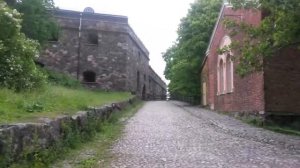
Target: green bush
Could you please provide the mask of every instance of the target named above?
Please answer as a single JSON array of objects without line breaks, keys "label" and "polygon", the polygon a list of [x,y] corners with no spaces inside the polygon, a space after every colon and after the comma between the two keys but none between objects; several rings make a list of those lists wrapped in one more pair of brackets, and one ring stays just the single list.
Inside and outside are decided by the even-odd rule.
[{"label": "green bush", "polygon": [[44,86],[45,82],[45,77],[42,72],[38,70],[34,62],[34,58],[35,60],[39,54],[38,49],[39,45],[36,41],[26,38],[24,34],[20,32],[22,22],[20,13],[7,7],[6,3],[1,0],[0,3],[0,25],[1,29],[0,34],[0,87],[4,87],[18,91],[35,89]]}]

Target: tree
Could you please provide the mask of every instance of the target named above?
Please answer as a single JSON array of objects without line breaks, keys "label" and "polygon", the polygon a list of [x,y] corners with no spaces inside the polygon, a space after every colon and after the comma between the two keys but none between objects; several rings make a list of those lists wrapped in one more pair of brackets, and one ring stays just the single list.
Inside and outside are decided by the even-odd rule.
[{"label": "tree", "polygon": [[231,49],[236,50],[241,54],[239,61],[238,73],[243,76],[254,71],[258,71],[262,69],[263,61],[265,59],[267,59],[279,50],[283,48],[292,46],[296,46],[300,47],[300,0],[251,0],[253,1],[245,0],[230,0],[230,2],[234,7],[236,9],[241,9],[249,10],[253,9],[261,11],[263,15],[263,19],[259,25],[260,26],[252,26],[246,23],[237,23],[231,20],[226,20],[225,23],[228,28],[233,36],[238,34],[243,33],[243,38],[242,42],[237,43],[233,43],[230,47]]},{"label": "tree", "polygon": [[36,40],[42,45],[43,45],[50,39],[56,38],[58,34],[58,27],[56,23],[52,17],[50,11],[55,8],[53,0],[5,0],[7,1],[10,7],[15,9],[19,12],[22,13],[22,17],[23,21],[21,25],[22,27],[21,31],[28,37],[32,39]]},{"label": "tree", "polygon": [[222,0],[198,0],[192,4],[187,16],[181,20],[178,30],[178,38],[176,42],[162,55],[166,63],[166,67],[164,72],[166,79],[170,80],[169,88],[170,94],[178,94],[184,96],[198,96],[200,92],[200,87],[199,70],[207,48],[209,43],[210,38],[222,4]]},{"label": "tree", "polygon": [[38,55],[38,51],[37,49],[39,45],[36,41],[27,38],[21,31],[21,14],[15,10],[10,9],[3,0],[0,0],[0,25],[1,29],[0,34],[0,87],[4,87],[18,91],[26,90],[41,87],[45,82],[45,77],[36,67],[34,60]]}]

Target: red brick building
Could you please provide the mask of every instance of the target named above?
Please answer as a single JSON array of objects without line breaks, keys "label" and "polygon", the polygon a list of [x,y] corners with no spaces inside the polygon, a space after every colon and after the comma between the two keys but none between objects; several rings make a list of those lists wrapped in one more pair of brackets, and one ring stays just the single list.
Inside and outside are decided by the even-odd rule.
[{"label": "red brick building", "polygon": [[231,6],[227,5],[223,5],[217,22],[204,60],[201,67],[202,93],[202,105],[206,106],[213,110],[228,112],[245,112],[255,114],[295,114],[300,115],[300,51],[295,48],[284,49],[277,53],[272,57],[263,61],[263,71],[250,74],[242,78],[237,74],[235,72],[238,63],[231,57],[238,57],[239,55],[233,51],[229,54],[219,54],[217,49],[230,45],[231,42],[241,39],[242,37],[237,36],[233,38],[229,36],[222,22],[223,18],[228,18],[243,21],[254,25],[258,25],[262,19],[261,12],[257,10],[233,10]]}]

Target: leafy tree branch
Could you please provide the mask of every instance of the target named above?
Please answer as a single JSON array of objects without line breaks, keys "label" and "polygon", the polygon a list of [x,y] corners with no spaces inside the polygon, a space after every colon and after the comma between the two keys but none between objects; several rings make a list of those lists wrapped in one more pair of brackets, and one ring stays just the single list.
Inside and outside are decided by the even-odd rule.
[{"label": "leafy tree branch", "polygon": [[300,0],[251,0],[253,1],[245,0],[231,0],[229,1],[235,9],[254,10],[259,10],[262,14],[262,20],[258,26],[254,26],[243,22],[239,23],[229,19],[225,20],[225,24],[233,37],[242,33],[243,37],[241,42],[231,45],[232,49],[237,50],[241,55],[239,61],[240,63],[238,69],[239,74],[243,76],[254,71],[258,71],[262,69],[264,59],[267,59],[282,48],[300,46]]}]

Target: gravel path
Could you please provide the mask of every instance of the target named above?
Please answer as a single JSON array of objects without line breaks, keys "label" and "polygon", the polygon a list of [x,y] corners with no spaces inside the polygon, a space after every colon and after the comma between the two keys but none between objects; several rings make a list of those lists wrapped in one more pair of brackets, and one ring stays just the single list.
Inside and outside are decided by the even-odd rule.
[{"label": "gravel path", "polygon": [[189,106],[180,102],[149,102],[131,119],[127,123],[123,137],[115,144],[112,150],[115,157],[110,167],[125,168],[163,168],[167,167],[172,168],[206,168],[222,167],[227,168],[247,168],[251,167],[268,168],[300,168],[300,138],[292,136],[283,135],[257,128],[249,126],[235,119],[206,110]]}]

